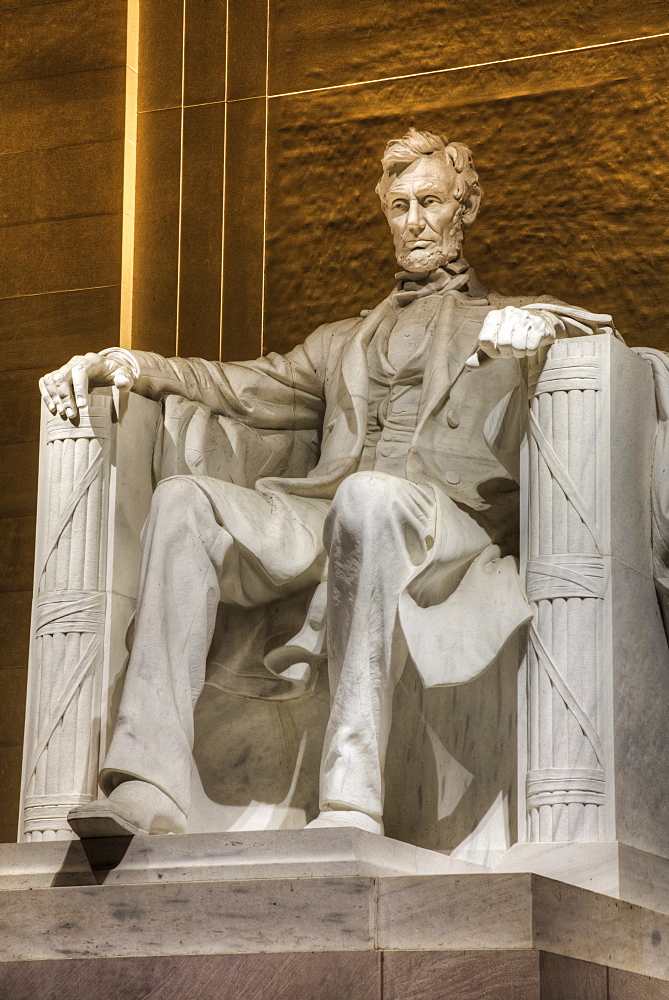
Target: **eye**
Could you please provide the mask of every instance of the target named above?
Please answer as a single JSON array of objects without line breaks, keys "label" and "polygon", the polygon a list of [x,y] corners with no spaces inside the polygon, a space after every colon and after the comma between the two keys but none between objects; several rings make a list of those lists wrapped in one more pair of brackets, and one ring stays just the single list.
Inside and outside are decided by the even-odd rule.
[{"label": "eye", "polygon": [[406,212],[408,209],[408,204],[405,200],[399,199],[395,199],[391,204],[391,210],[398,212]]},{"label": "eye", "polygon": [[423,205],[427,207],[434,204],[442,204],[441,200],[438,196],[434,195],[430,195],[423,199]]}]

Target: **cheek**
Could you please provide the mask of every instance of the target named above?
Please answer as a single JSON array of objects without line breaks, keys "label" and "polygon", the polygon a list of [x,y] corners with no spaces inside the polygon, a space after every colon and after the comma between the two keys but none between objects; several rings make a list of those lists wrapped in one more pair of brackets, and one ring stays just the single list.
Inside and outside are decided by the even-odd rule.
[{"label": "cheek", "polygon": [[396,216],[388,220],[391,232],[395,238],[402,235],[406,227],[406,214],[401,216]]},{"label": "cheek", "polygon": [[452,226],[457,213],[458,206],[440,206],[431,213],[428,217],[429,222],[433,229],[441,235],[448,234]]}]

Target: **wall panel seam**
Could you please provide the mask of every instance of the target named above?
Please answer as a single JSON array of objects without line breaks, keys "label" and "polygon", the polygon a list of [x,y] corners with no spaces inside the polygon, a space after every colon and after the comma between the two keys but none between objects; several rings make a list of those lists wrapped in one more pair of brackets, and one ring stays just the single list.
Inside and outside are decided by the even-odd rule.
[{"label": "wall panel seam", "polygon": [[73,292],[86,291],[108,288],[121,288],[121,282],[113,282],[113,283],[94,286],[84,286],[71,288],[57,289],[51,289],[40,292],[26,293],[18,293],[14,295],[4,296],[0,296],[0,302],[24,298],[58,294],[64,294]]},{"label": "wall panel seam", "polygon": [[[577,53],[582,53],[669,37],[669,31],[665,32],[588,45],[521,55],[501,59],[426,70],[393,76],[354,81],[323,87],[316,87],[267,95],[269,100],[279,98],[354,88],[375,84],[381,84],[429,76],[490,67]],[[241,98],[236,100],[247,100],[251,98]]]}]

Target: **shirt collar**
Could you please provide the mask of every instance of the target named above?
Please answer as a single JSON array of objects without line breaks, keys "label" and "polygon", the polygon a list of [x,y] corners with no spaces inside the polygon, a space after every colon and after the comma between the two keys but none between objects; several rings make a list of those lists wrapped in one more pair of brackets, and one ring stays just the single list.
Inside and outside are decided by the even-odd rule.
[{"label": "shirt collar", "polygon": [[394,302],[399,306],[404,306],[424,296],[434,294],[443,294],[449,291],[459,291],[475,297],[485,296],[486,290],[465,258],[459,258],[430,272],[425,278],[417,279],[415,275],[405,271],[401,271],[396,274],[397,283],[393,296]]}]

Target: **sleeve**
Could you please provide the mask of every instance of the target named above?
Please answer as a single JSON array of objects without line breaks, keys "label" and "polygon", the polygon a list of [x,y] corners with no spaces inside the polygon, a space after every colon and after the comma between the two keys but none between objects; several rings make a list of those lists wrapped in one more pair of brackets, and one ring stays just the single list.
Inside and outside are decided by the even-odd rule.
[{"label": "sleeve", "polygon": [[598,314],[577,306],[571,306],[557,299],[546,296],[539,296],[529,303],[523,302],[522,307],[542,314],[557,326],[556,336],[560,338],[602,334],[610,333],[622,341],[622,337],[615,327],[611,314]]},{"label": "sleeve", "polygon": [[304,342],[285,355],[271,353],[254,361],[232,362],[214,362],[196,358],[165,358],[155,353],[136,351],[131,352],[140,373],[134,384],[134,391],[156,400],[172,393],[203,404],[215,412],[257,428],[278,429],[316,428],[320,425],[325,406],[325,378],[329,349],[338,324],[328,324],[318,328]]}]

